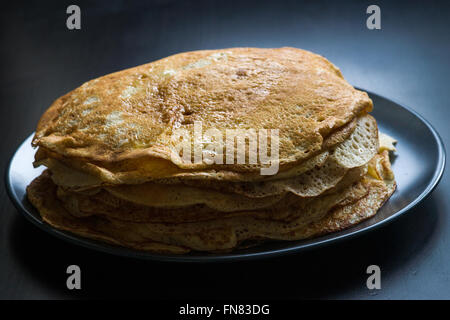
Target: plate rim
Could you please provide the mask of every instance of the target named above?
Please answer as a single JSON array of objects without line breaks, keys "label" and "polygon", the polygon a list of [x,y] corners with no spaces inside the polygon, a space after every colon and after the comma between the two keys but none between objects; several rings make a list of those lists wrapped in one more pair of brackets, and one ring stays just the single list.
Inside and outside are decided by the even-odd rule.
[{"label": "plate rim", "polygon": [[371,96],[387,100],[402,108],[416,117],[424,124],[432,134],[437,146],[438,155],[437,160],[438,164],[434,171],[432,178],[423,191],[412,201],[403,208],[399,210],[390,216],[367,227],[334,237],[320,240],[312,243],[292,245],[285,248],[272,249],[265,251],[250,253],[241,253],[221,254],[191,255],[187,254],[179,255],[168,255],[151,253],[108,244],[76,235],[69,232],[54,228],[28,211],[19,200],[15,194],[11,179],[11,167],[16,154],[34,133],[26,137],[15,150],[10,158],[4,174],[4,178],[7,193],[16,210],[20,212],[29,221],[40,229],[58,238],[73,244],[112,255],[130,258],[134,258],[151,261],[170,262],[194,262],[198,263],[211,262],[233,262],[247,260],[251,260],[272,258],[289,254],[302,252],[308,250],[321,247],[359,236],[364,233],[373,231],[392,222],[416,206],[430,195],[439,183],[445,170],[446,162],[446,151],[442,139],[437,131],[424,117],[414,110],[402,103],[370,91],[355,87],[355,88],[366,92]]}]

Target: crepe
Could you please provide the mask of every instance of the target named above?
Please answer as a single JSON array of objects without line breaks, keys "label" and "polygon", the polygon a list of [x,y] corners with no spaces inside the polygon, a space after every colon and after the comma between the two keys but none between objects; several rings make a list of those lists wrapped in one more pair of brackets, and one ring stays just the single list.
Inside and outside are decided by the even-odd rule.
[{"label": "crepe", "polygon": [[[323,150],[318,154],[288,168],[281,168],[276,176],[262,175],[258,172],[231,172],[228,167],[203,170],[185,170],[178,167],[169,161],[161,159],[139,159],[119,161],[112,163],[98,162],[94,163],[81,159],[65,157],[42,147],[37,150],[35,166],[44,165],[52,169],[57,176],[59,183],[66,185],[70,183],[72,187],[82,187],[104,184],[139,184],[147,181],[164,179],[177,180],[208,180],[247,181],[279,179],[299,175],[324,162],[329,155],[328,149],[347,140],[356,128],[357,120],[356,118],[344,126],[333,131],[323,142]],[[86,173],[92,177],[87,178]],[[97,181],[91,181],[95,177]]]},{"label": "crepe", "polygon": [[[149,167],[153,161],[166,160],[183,169],[212,169],[209,165],[172,157],[176,151],[171,138],[175,129],[184,129],[191,133],[195,120],[201,121],[204,131],[214,127],[225,135],[225,129],[278,129],[280,133],[279,154],[280,167],[292,165],[320,152],[324,139],[337,129],[349,123],[355,116],[369,112],[372,108],[372,102],[365,93],[355,89],[344,80],[338,68],[322,57],[307,51],[293,48],[268,49],[250,48],[233,48],[182,53],[148,64],[118,72],[87,82],[80,87],[56,100],[44,114],[39,122],[33,144],[64,156],[80,158],[87,162],[101,162],[104,168],[107,164],[128,161],[144,161]],[[261,164],[234,164],[227,165],[227,170],[240,172],[259,171]]]},{"label": "crepe", "polygon": [[141,249],[150,242],[154,246],[162,244],[169,245],[163,249],[156,249],[151,251],[179,253],[191,250],[210,251],[231,249],[237,247],[243,240],[264,238],[284,240],[294,240],[306,238],[321,234],[340,230],[368,218],[373,215],[392,193],[395,189],[395,182],[387,178],[393,175],[387,160],[389,155],[385,152],[377,156],[384,165],[375,169],[378,175],[384,177],[381,181],[368,174],[359,182],[347,187],[341,192],[328,194],[322,198],[298,204],[292,203],[288,206],[265,212],[256,216],[251,213],[210,220],[195,222],[186,222],[170,224],[128,221],[117,219],[108,215],[92,215],[77,219],[66,210],[56,195],[56,188],[47,172],[35,180],[28,188],[29,199],[40,211],[45,221],[58,228],[66,230],[92,238],[105,240],[133,248]]},{"label": "crepe", "polygon": [[[238,202],[236,207],[231,210],[226,210],[231,204],[219,208],[215,202],[200,198],[192,203],[184,203],[174,207],[172,202],[166,206],[161,205],[157,206],[155,202],[161,204],[161,200],[149,199],[147,203],[139,194],[135,197],[129,195],[117,197],[115,193],[111,193],[110,190],[98,190],[93,193],[83,193],[67,191],[60,187],[57,191],[57,196],[70,213],[80,217],[94,215],[107,215],[120,220],[146,222],[162,222],[173,223],[202,221],[239,215],[256,214],[261,216],[265,210],[272,215],[277,212],[283,215],[280,210],[295,205],[305,205],[317,198],[302,198],[292,194],[288,194],[277,200],[263,207],[258,206],[262,198],[256,199],[247,198],[244,206],[240,207]],[[339,192],[361,179],[367,172],[367,167],[351,169],[337,184],[333,190],[329,190],[323,194]],[[217,193],[217,202],[223,203],[222,198],[226,198],[230,202],[244,199],[242,195],[229,194],[221,197]]]},{"label": "crepe", "polygon": [[[33,142],[37,149],[34,165],[48,168],[27,187],[28,199],[37,209],[45,222],[56,228],[89,238],[135,249],[161,253],[180,254],[192,251],[222,252],[234,250],[264,241],[304,239],[344,229],[375,214],[394,191],[396,184],[389,160],[389,152],[394,152],[394,139],[378,132],[376,120],[369,114],[373,104],[366,93],[356,90],[344,80],[338,68],[321,56],[295,48],[266,49],[248,48],[233,48],[182,53],[147,64],[92,80],[55,101],[40,119]],[[234,161],[228,163],[200,161],[189,150],[197,149],[196,143],[209,146],[214,142],[203,134],[214,129],[224,137],[235,128],[247,130],[239,137],[244,143],[244,157],[238,161],[238,150],[209,150],[218,160],[234,155]],[[262,161],[261,149],[265,146],[276,156],[270,163],[278,169],[269,174],[262,173],[269,163]],[[200,124],[202,137],[189,140]],[[269,140],[262,140],[261,131],[271,135]],[[180,152],[179,141],[186,149]]]}]

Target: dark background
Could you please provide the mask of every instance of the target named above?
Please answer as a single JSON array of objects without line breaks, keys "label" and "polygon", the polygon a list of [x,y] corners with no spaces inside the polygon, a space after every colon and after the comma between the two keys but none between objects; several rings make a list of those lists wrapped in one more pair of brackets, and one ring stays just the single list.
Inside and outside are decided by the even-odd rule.
[{"label": "dark background", "polygon": [[[22,141],[33,131],[40,116],[53,100],[88,80],[111,72],[141,64],[181,51],[242,46],[269,47],[294,46],[321,54],[340,67],[347,80],[354,85],[377,93],[411,107],[425,117],[438,131],[449,150],[450,50],[450,6],[444,1],[378,1],[374,2],[312,1],[168,1],[117,1],[77,1],[16,1],[1,8],[0,149],[0,166],[4,171],[10,156]],[[77,247],[50,236],[31,225],[16,211],[7,196],[3,183],[0,187],[0,298],[22,299],[73,298],[270,298],[433,299],[450,298],[450,235],[449,198],[450,178],[448,169],[439,186],[428,199],[400,219],[386,227],[355,239],[325,248],[280,258],[251,262],[212,264],[175,264],[148,262],[119,258]],[[82,272],[82,291],[74,292],[66,289],[66,267],[71,264],[80,265]],[[382,289],[371,293],[366,287],[366,267],[371,264],[380,265],[382,273]],[[71,4],[80,5],[82,13],[82,30],[72,32],[66,28],[66,7]],[[366,25],[366,9],[371,3],[381,6],[382,30],[367,30]]]}]

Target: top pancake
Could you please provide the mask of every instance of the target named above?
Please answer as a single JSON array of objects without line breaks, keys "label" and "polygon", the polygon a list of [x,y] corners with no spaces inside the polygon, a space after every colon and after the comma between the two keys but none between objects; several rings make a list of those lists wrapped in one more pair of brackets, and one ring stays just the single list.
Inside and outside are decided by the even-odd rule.
[{"label": "top pancake", "polygon": [[[279,129],[279,154],[280,166],[298,163],[322,151],[325,138],[354,119],[358,115],[371,111],[372,103],[366,93],[356,90],[344,80],[338,68],[322,57],[307,51],[293,48],[267,49],[245,48],[197,51],[178,54],[161,60],[101,77],[90,81],[55,101],[41,118],[33,142],[33,146],[39,146],[65,157],[80,158],[84,161],[112,163],[125,160],[142,159],[149,161],[164,159],[171,161],[180,168],[198,170],[208,167],[205,163],[186,162],[182,158],[172,159],[171,155],[175,148],[171,139],[174,129],[181,128],[192,132],[194,121],[202,121],[203,132],[213,127],[223,132],[227,129]],[[224,165],[231,171],[257,171],[262,165],[235,164]]]}]

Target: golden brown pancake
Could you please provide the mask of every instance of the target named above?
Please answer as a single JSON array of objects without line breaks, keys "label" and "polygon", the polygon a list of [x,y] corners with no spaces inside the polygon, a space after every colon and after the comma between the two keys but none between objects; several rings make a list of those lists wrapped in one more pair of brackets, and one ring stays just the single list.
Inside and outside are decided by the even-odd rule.
[{"label": "golden brown pancake", "polygon": [[[356,90],[344,80],[338,68],[319,55],[295,48],[266,49],[250,48],[233,48],[180,53],[148,64],[125,70],[92,80],[55,101],[41,118],[33,142],[37,149],[34,166],[44,165],[48,169],[27,187],[28,199],[39,211],[44,221],[56,228],[89,238],[135,249],[161,253],[181,254],[192,251],[225,252],[264,241],[304,239],[344,229],[374,215],[394,191],[396,186],[387,151],[394,151],[394,139],[379,133],[376,121],[369,113],[373,104],[366,93]],[[220,164],[195,161],[194,157],[182,157],[172,136],[178,130],[185,130],[183,134],[189,136],[200,122],[204,132],[210,129],[218,130],[225,138],[229,129],[253,129],[253,137],[258,130],[279,130],[279,158],[274,160],[279,167],[274,175],[261,175],[262,162]],[[246,160],[259,151],[250,148],[248,139],[247,143]],[[195,142],[186,140],[184,144],[193,147]]]},{"label": "golden brown pancake", "polygon": [[[255,207],[252,203],[255,199],[247,198],[248,203],[243,207],[237,207],[233,210],[218,209],[214,204],[210,207],[208,203],[202,203],[173,207],[172,204],[169,206],[149,206],[149,203],[143,203],[140,197],[137,199],[128,195],[125,197],[117,197],[115,193],[111,193],[109,188],[97,190],[92,194],[90,190],[88,193],[71,192],[59,187],[57,191],[57,196],[63,203],[66,209],[72,214],[79,217],[94,215],[107,215],[119,220],[145,222],[165,222],[169,223],[190,222],[211,220],[226,217],[248,215],[256,215],[260,216],[268,215],[272,217],[276,216],[279,218],[286,215],[286,211],[290,206],[309,205],[319,197],[303,198],[293,194],[284,195],[281,200],[276,201],[262,208]],[[367,172],[366,167],[351,169],[337,184],[333,189],[323,193],[323,194],[340,192],[354,183],[360,180]],[[231,193],[224,197],[234,199]],[[242,199],[242,195],[236,195],[237,199]]]},{"label": "golden brown pancake", "polygon": [[[193,179],[202,181],[209,180],[240,181],[273,180],[297,176],[317,166],[321,166],[329,156],[329,151],[325,151],[283,171],[279,172],[275,175],[262,175],[256,172],[250,173],[234,172],[222,169],[199,170],[195,171],[180,169],[168,161],[162,160],[149,162],[138,160],[125,163],[121,162],[107,166],[98,163],[94,164],[77,159],[71,159],[59,156],[47,150],[40,149],[36,157],[36,165],[44,165],[50,168],[55,174],[54,179],[58,180],[60,184],[70,187],[78,187],[82,188],[104,184],[139,184],[151,180],[180,180],[184,181]],[[337,145],[335,159],[341,165],[348,168],[360,166],[366,162],[375,154],[378,146],[378,131],[375,119],[369,115],[361,115],[344,128],[332,134],[326,145],[333,146]],[[350,157],[350,153],[355,154]]]},{"label": "golden brown pancake", "polygon": [[375,168],[378,175],[383,177],[382,181],[367,175],[359,182],[344,189],[344,192],[331,193],[310,203],[292,204],[285,209],[281,208],[265,215],[258,216],[250,215],[241,215],[215,219],[206,221],[169,224],[125,221],[106,215],[94,215],[81,218],[76,218],[67,211],[56,196],[56,188],[49,176],[48,172],[37,178],[28,188],[28,196],[30,200],[40,211],[45,221],[58,228],[70,231],[91,238],[104,240],[133,248],[147,250],[144,246],[150,243],[154,246],[165,244],[164,250],[149,249],[153,251],[167,251],[179,249],[178,253],[188,251],[188,248],[195,250],[210,251],[231,249],[239,245],[244,240],[261,238],[291,240],[303,239],[325,233],[338,231],[372,216],[391,194],[395,189],[395,182],[387,178],[392,175],[388,160],[388,155],[386,150],[375,158],[374,163],[382,163],[382,166]]},{"label": "golden brown pancake", "polygon": [[[307,51],[293,48],[267,49],[249,48],[233,48],[182,53],[144,65],[118,72],[90,81],[55,101],[42,117],[32,144],[65,156],[82,158],[90,162],[100,161],[108,163],[126,160],[145,158],[145,162],[161,159],[173,162],[177,167],[185,169],[205,169],[208,165],[201,163],[190,163],[171,157],[174,147],[170,137],[175,129],[192,130],[194,121],[202,121],[203,129],[216,128],[223,132],[227,129],[278,129],[280,133],[280,145],[279,149],[280,167],[300,162],[321,151],[324,139],[336,129],[345,125],[357,116],[372,110],[372,103],[366,93],[356,90],[344,80],[338,68],[322,57]],[[228,171],[259,171],[261,165],[235,164],[226,165]]]}]

